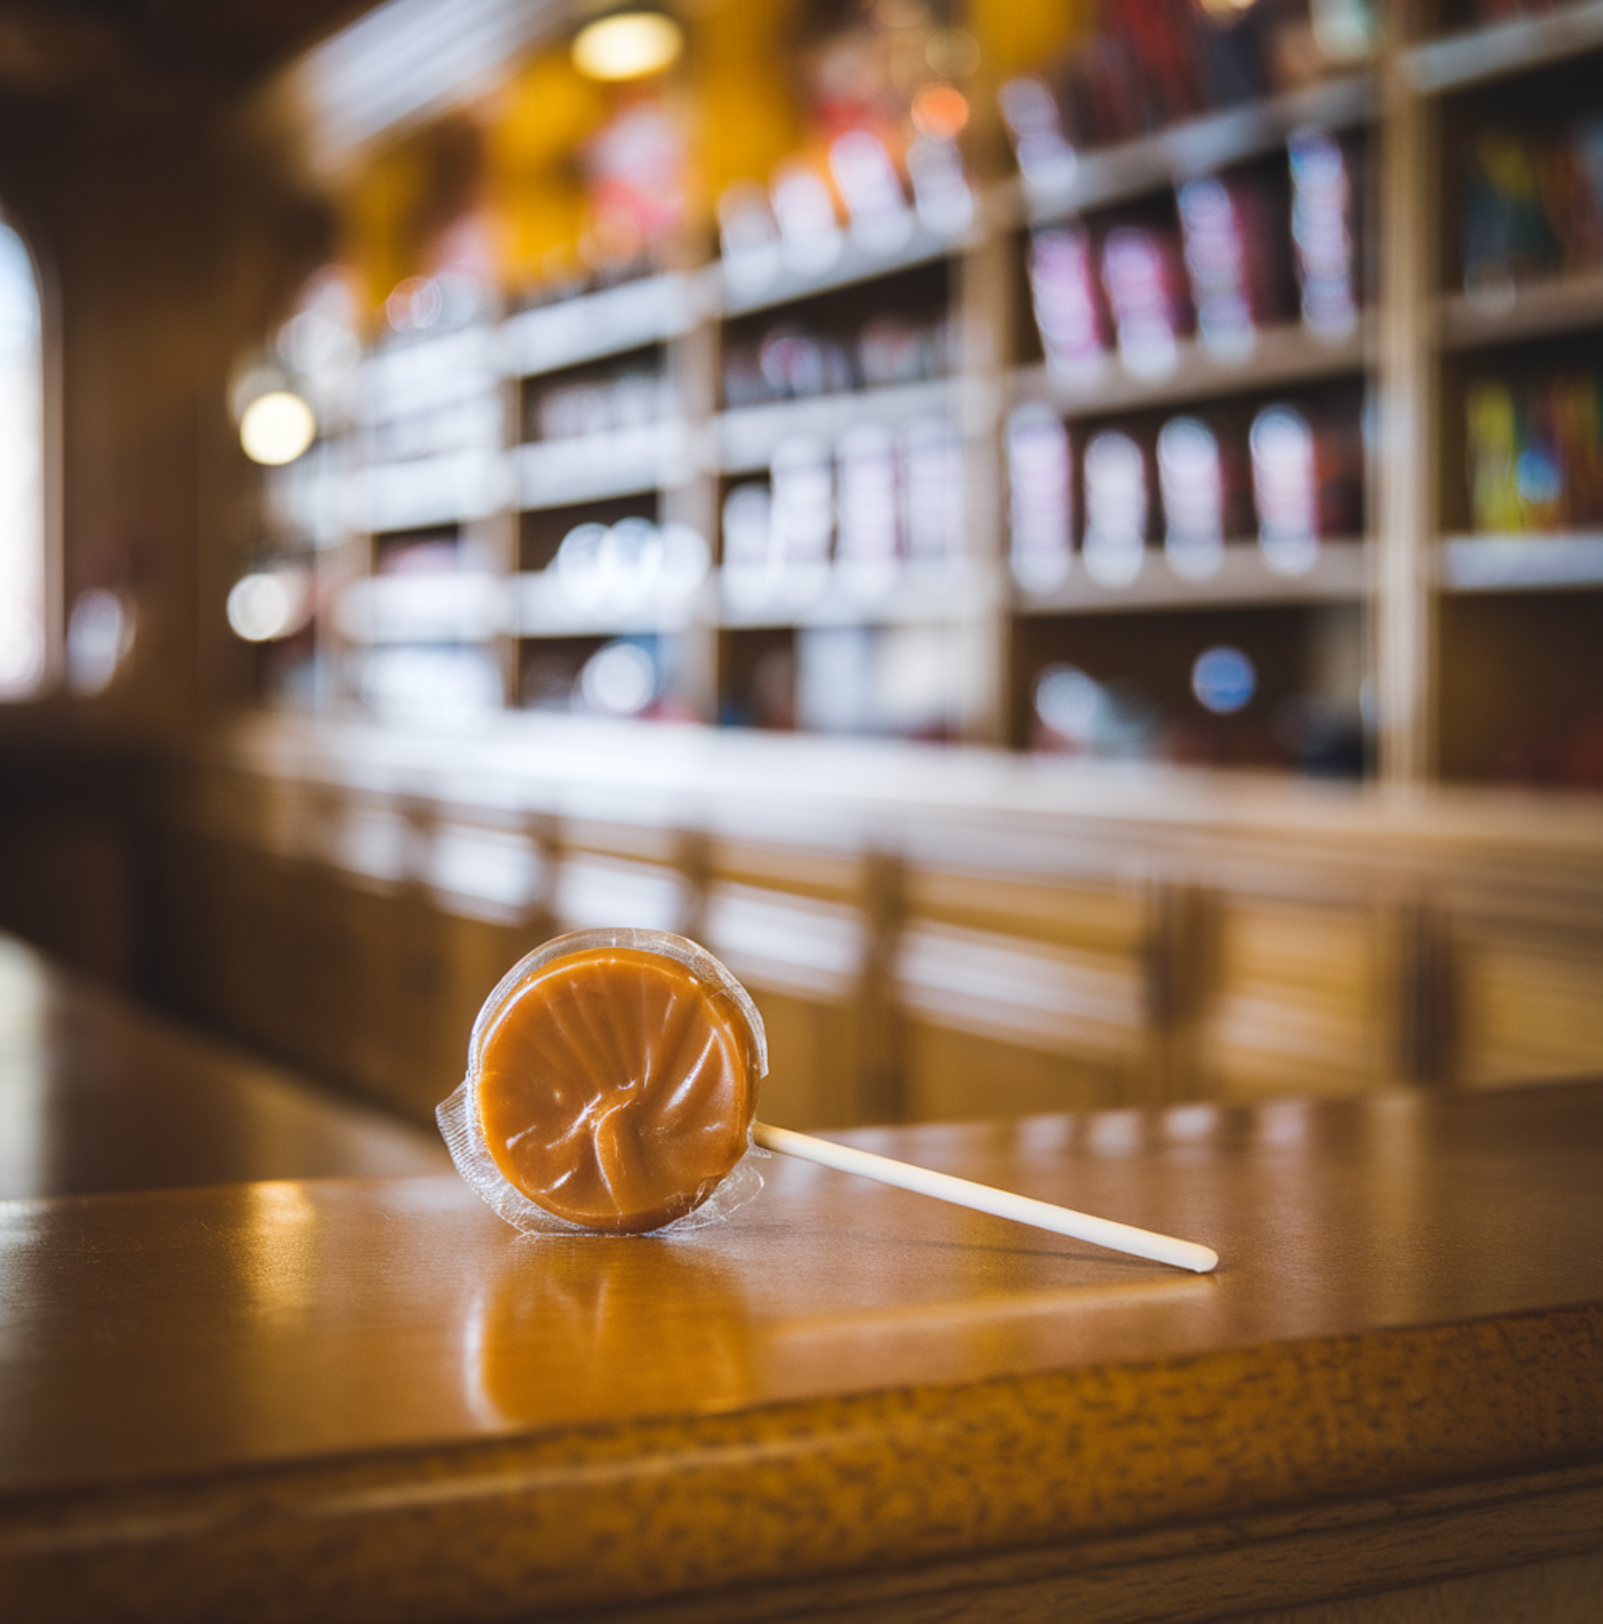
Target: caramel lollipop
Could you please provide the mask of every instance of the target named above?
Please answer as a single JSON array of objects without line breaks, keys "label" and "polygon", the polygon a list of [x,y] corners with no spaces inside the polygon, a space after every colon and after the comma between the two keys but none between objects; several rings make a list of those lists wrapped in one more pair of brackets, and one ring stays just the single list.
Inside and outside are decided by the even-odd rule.
[{"label": "caramel lollipop", "polygon": [[1218,1265],[1212,1249],[753,1121],[757,1086],[768,1067],[762,1020],[744,987],[711,955],[682,936],[623,929],[573,933],[550,941],[515,966],[486,1001],[472,1034],[468,1077],[436,1113],[448,1146],[464,1178],[511,1224],[530,1231],[574,1228],[625,1235],[727,1215],[761,1187],[744,1155],[750,1143],[981,1211],[1203,1273]]},{"label": "caramel lollipop", "polygon": [[699,1207],[744,1156],[756,1101],[757,1074],[749,1019],[724,989],[709,986],[677,958],[629,947],[589,947],[544,964],[520,981],[485,1034],[479,1057],[478,1104],[488,1149],[505,1177],[531,1200],[560,1218],[594,1229],[636,1232],[659,1228]]},{"label": "caramel lollipop", "polygon": [[754,1169],[737,1169],[748,1149],[758,1083],[768,1068],[762,1020],[744,987],[710,954],[685,938],[655,931],[616,929],[578,932],[549,941],[515,966],[485,1001],[470,1040],[468,1079],[436,1113],[448,1146],[466,1180],[510,1222],[530,1232],[574,1227],[618,1234],[650,1231],[689,1217],[718,1195],[704,1219],[722,1217],[761,1187]]}]

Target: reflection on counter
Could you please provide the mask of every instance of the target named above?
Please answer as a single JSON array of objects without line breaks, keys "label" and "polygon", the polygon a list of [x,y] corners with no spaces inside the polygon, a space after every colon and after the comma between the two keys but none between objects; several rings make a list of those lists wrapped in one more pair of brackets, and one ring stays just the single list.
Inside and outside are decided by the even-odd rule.
[{"label": "reflection on counter", "polygon": [[[748,1400],[756,1382],[742,1276],[717,1256],[672,1240],[619,1245],[614,1238],[546,1236],[538,1246],[511,1247],[493,1292],[480,1301],[478,1321],[469,1338],[479,1363],[464,1373],[485,1425],[527,1427],[605,1418],[616,1398],[616,1368],[625,1360],[637,1365],[640,1381],[636,1388],[644,1414],[732,1408]],[[634,1355],[650,1346],[652,1358],[636,1362]]]}]

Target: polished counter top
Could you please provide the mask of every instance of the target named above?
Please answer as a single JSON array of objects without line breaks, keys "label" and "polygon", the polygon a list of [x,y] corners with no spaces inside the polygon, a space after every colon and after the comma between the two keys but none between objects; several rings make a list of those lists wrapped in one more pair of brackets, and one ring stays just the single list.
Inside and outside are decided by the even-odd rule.
[{"label": "polished counter top", "polygon": [[1216,1246],[1219,1274],[1198,1278],[775,1158],[763,1194],[722,1226],[661,1238],[518,1237],[452,1177],[284,1182],[0,1203],[0,1591],[35,1607],[13,1616],[89,1618],[142,1586],[161,1618],[481,1618],[593,1608],[982,1559],[1305,1505],[1603,1464],[1603,1084],[1471,1096],[1407,1095],[855,1132],[850,1142]]},{"label": "polished counter top", "polygon": [[451,1165],[435,1136],[390,1115],[313,1088],[286,1072],[169,1022],[9,936],[0,934],[0,1199],[170,1188],[268,1179],[428,1173]]},{"label": "polished counter top", "polygon": [[198,810],[181,794],[174,803],[183,815],[238,828],[253,822],[267,845],[295,844],[294,810],[260,793],[262,781],[312,794],[470,812],[481,817],[701,832],[712,837],[824,850],[892,852],[920,862],[996,867],[999,848],[1012,868],[1050,872],[1084,864],[1086,842],[1138,843],[1156,861],[1221,877],[1221,863],[1253,871],[1253,843],[1267,840],[1310,872],[1382,867],[1404,878],[1439,872],[1471,859],[1486,880],[1569,887],[1594,907],[1603,889],[1603,803],[1597,796],[1445,785],[1404,788],[1274,773],[1093,760],[886,739],[780,733],[527,712],[498,714],[455,728],[405,728],[353,718],[328,719],[252,710],[215,729],[195,758],[252,784],[242,798]]}]

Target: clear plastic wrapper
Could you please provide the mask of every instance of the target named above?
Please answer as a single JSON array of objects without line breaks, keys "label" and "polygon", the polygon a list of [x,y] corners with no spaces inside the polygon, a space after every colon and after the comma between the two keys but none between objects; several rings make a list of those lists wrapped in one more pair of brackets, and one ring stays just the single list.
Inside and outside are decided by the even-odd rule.
[{"label": "clear plastic wrapper", "polygon": [[766,1038],[760,1015],[746,991],[721,963],[697,944],[671,933],[623,928],[581,931],[552,939],[521,960],[490,993],[474,1025],[465,1080],[435,1112],[448,1149],[464,1180],[504,1219],[525,1234],[675,1232],[721,1222],[762,1188],[750,1135],[759,1081],[767,1072]]}]

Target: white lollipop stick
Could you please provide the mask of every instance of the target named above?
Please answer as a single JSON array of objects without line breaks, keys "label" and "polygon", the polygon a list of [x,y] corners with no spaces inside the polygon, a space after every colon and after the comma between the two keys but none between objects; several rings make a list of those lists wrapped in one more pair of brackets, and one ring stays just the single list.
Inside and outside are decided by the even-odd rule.
[{"label": "white lollipop stick", "polygon": [[761,1147],[996,1216],[1087,1241],[1125,1253],[1204,1273],[1215,1270],[1219,1256],[1208,1247],[1080,1212],[759,1122],[752,1125],[752,1139]]}]

